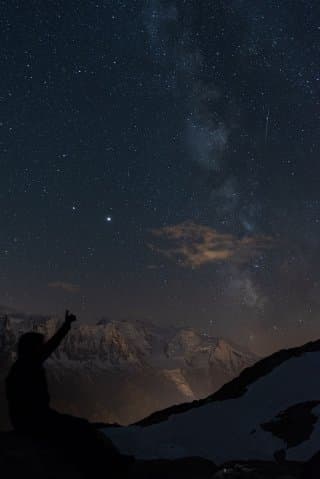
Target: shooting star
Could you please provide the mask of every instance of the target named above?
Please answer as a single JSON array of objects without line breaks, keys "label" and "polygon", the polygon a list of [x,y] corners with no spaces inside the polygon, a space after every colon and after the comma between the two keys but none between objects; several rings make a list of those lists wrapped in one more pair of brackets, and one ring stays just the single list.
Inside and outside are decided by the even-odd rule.
[{"label": "shooting star", "polygon": [[269,128],[270,111],[270,108],[268,108],[267,115],[266,114],[265,129],[265,143],[267,143]]}]

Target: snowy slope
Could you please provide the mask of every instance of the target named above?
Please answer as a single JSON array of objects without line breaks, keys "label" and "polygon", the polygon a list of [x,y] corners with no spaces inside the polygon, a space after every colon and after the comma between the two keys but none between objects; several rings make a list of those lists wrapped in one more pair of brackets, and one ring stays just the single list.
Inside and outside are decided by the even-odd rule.
[{"label": "snowy slope", "polygon": [[302,347],[280,352],[260,362],[244,371],[238,379],[234,380],[208,399],[192,405],[182,406],[159,413],[135,426],[117,429],[113,428],[104,431],[122,452],[132,454],[139,458],[172,458],[196,456],[209,459],[219,464],[233,460],[262,459],[270,460],[278,450],[286,449],[286,459],[307,460],[320,449],[320,382],[319,378],[320,364],[320,341]]}]

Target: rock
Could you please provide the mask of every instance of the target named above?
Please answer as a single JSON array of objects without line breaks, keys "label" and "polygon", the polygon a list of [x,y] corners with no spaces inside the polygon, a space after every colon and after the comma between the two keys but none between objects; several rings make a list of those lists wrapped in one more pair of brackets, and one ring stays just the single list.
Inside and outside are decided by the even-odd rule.
[{"label": "rock", "polygon": [[1,476],[5,479],[20,479],[26,477],[34,479],[85,479],[80,467],[67,460],[66,455],[60,450],[47,443],[37,441],[27,436],[19,435],[13,432],[2,432],[0,435],[0,466]]},{"label": "rock", "polygon": [[319,479],[320,475],[320,451],[319,451],[304,465],[303,470],[301,477],[301,479]]},{"label": "rock", "polygon": [[[36,440],[24,435],[20,435],[14,432],[1,432],[0,437],[0,464],[1,478],[8,479],[20,479],[26,477],[34,479],[84,479],[96,477],[85,473],[80,462],[75,462],[74,458],[70,458],[66,452],[45,441]],[[98,477],[110,479],[114,477],[118,479],[127,477],[133,479],[211,479],[217,467],[211,462],[198,458],[192,458],[170,461],[138,461],[130,464],[128,473],[124,475],[110,469],[110,463],[108,463],[108,445],[106,448],[105,475],[102,470]],[[123,456],[123,464],[127,464],[128,458]]]},{"label": "rock", "polygon": [[274,462],[262,461],[249,461],[245,462],[237,462],[223,465],[213,476],[212,479],[300,479],[302,465],[297,462],[284,462],[280,464]]}]

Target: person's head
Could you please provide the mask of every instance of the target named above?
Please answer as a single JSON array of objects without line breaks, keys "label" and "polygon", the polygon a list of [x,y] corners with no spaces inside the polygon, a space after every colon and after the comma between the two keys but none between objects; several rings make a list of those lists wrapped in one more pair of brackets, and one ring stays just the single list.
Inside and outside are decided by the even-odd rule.
[{"label": "person's head", "polygon": [[44,335],[40,333],[33,332],[29,332],[22,335],[19,340],[18,345],[18,358],[31,358],[37,355],[38,351],[39,353],[44,342]]}]

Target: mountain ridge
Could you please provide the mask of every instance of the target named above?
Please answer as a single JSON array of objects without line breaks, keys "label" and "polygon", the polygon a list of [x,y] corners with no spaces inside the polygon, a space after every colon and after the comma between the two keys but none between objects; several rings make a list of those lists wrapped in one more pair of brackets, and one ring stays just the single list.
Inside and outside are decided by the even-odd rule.
[{"label": "mountain ridge", "polygon": [[[167,406],[203,397],[237,375],[239,371],[256,360],[256,356],[230,343],[222,338],[206,335],[192,328],[160,327],[139,320],[131,321],[127,320],[115,321],[107,317],[95,323],[76,323],[55,354],[47,361],[49,385],[52,392],[53,406],[62,411],[86,417],[94,422],[101,422],[126,424],[134,422],[156,410],[162,409]],[[15,348],[20,335],[31,330],[41,332],[48,337],[54,334],[60,323],[59,318],[47,316],[29,316],[15,312],[12,316],[8,314],[0,319],[0,358],[7,371],[15,358]]]},{"label": "mountain ridge", "polygon": [[248,386],[260,377],[269,373],[275,368],[291,357],[297,357],[306,352],[320,351],[320,339],[315,341],[311,341],[303,345],[280,350],[265,358],[260,359],[252,366],[244,369],[239,375],[229,382],[225,384],[217,391],[205,398],[188,403],[182,404],[176,406],[170,407],[165,410],[156,412],[135,424],[142,426],[154,424],[166,419],[172,414],[177,414],[188,410],[195,407],[199,407],[207,403],[214,401],[230,399],[238,397],[246,391]]},{"label": "mountain ridge", "polygon": [[206,398],[164,409],[155,413],[131,426],[116,430],[112,428],[105,430],[105,434],[114,442],[121,452],[131,454],[140,460],[181,458],[195,456],[210,460],[219,465],[232,461],[250,460],[267,461],[277,460],[308,461],[320,450],[320,384],[317,380],[320,363],[320,339],[297,347],[281,350],[245,369],[234,379]]}]

